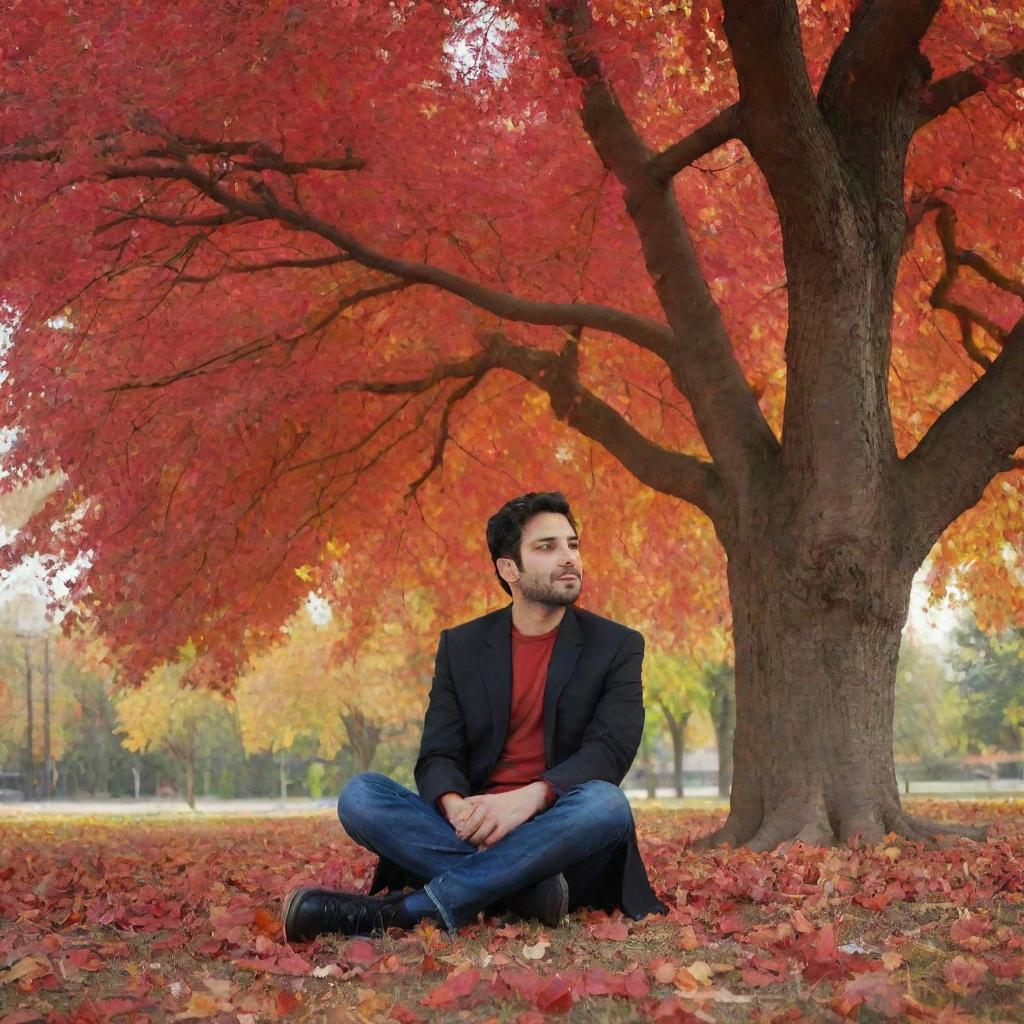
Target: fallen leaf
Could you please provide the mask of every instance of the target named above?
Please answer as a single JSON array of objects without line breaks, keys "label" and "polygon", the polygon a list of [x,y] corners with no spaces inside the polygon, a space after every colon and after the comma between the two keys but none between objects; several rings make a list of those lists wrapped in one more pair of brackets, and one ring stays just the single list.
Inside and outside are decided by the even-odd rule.
[{"label": "fallen leaf", "polygon": [[943,972],[947,988],[956,993],[963,995],[968,995],[980,988],[988,969],[985,963],[979,960],[958,955],[949,963],[945,965]]}]

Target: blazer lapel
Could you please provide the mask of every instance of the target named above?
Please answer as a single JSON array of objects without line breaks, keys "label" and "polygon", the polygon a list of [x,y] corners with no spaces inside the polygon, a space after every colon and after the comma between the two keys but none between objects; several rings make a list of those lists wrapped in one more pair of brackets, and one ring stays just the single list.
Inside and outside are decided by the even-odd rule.
[{"label": "blazer lapel", "polygon": [[548,766],[552,766],[555,713],[558,698],[571,677],[581,652],[583,638],[576,614],[571,607],[567,607],[558,631],[548,670],[544,700],[543,714],[545,758]]},{"label": "blazer lapel", "polygon": [[512,682],[511,633],[511,605],[497,614],[485,637],[479,657],[479,662],[484,689],[488,696],[492,718],[492,739],[491,762],[495,761],[503,749],[509,724]]}]

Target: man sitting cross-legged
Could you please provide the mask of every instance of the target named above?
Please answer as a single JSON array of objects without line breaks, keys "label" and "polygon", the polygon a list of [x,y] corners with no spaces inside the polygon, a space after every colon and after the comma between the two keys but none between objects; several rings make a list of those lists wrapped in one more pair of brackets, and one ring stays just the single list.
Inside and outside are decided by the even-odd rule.
[{"label": "man sitting cross-legged", "polygon": [[643,637],[625,626],[573,607],[582,588],[582,564],[575,522],[564,496],[551,492],[527,494],[506,503],[487,523],[487,543],[500,584],[512,598],[512,605],[441,633],[415,776],[419,796],[379,773],[360,773],[345,786],[337,803],[341,824],[356,842],[381,856],[370,892],[391,888],[391,896],[359,895],[302,885],[287,896],[281,913],[287,941],[307,941],[324,932],[367,934],[390,927],[409,928],[427,917],[453,931],[483,912],[510,911],[554,926],[574,907],[620,908],[633,919],[667,910],[652,892],[638,849],[631,809],[619,785],[635,756],[644,723],[641,676]]}]

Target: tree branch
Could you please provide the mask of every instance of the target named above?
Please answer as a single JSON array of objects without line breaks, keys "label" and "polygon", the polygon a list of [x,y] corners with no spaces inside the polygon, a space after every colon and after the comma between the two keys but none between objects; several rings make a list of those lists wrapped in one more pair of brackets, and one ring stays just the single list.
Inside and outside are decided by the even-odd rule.
[{"label": "tree branch", "polygon": [[973,361],[987,370],[992,361],[978,348],[973,336],[973,326],[977,325],[1000,345],[1006,344],[1006,332],[986,315],[953,300],[950,295],[961,266],[969,266],[996,286],[1024,298],[1024,285],[1014,281],[1002,274],[980,255],[957,248],[956,240],[956,210],[944,200],[932,197],[924,205],[924,210],[937,210],[936,228],[943,251],[944,268],[929,297],[930,304],[935,308],[946,310],[955,316],[960,327],[963,347]]},{"label": "tree branch", "polygon": [[996,474],[1017,468],[1012,456],[1024,442],[1024,316],[1008,334],[1005,345],[988,370],[938,418],[914,450],[903,460],[906,494],[906,506],[914,524],[912,538],[922,559],[949,524],[979,501],[986,486]]},{"label": "tree branch", "polygon": [[851,18],[850,29],[833,56],[818,95],[818,104],[846,163],[856,169],[859,178],[870,185],[874,195],[887,195],[895,178],[902,182],[905,155],[914,127],[921,89],[931,75],[931,67],[920,51],[921,42],[941,4],[941,0],[873,0],[858,7]]},{"label": "tree branch", "polygon": [[733,104],[722,111],[710,121],[650,159],[647,170],[655,181],[663,184],[694,162],[740,134],[739,104]]},{"label": "tree branch", "polygon": [[256,171],[271,170],[287,175],[301,174],[313,170],[344,171],[361,170],[365,168],[366,160],[355,157],[349,148],[343,157],[323,157],[300,161],[289,160],[263,140],[211,140],[200,137],[183,137],[164,132],[158,132],[166,141],[166,148],[146,150],[138,155],[144,158],[172,158],[181,160],[191,156],[203,155],[223,158],[230,161],[237,168]]},{"label": "tree branch", "polygon": [[202,376],[224,369],[244,359],[251,358],[273,347],[281,345],[292,347],[329,326],[342,312],[366,300],[403,289],[408,286],[403,281],[361,290],[342,299],[309,327],[297,334],[285,337],[276,336],[268,339],[258,339],[233,348],[185,368],[156,378],[128,381],[103,390],[110,392],[163,388],[186,379]]},{"label": "tree branch", "polygon": [[764,175],[779,211],[785,239],[804,239],[824,253],[834,248],[838,161],[835,147],[815,98],[805,64],[796,0],[773,0],[767,3],[756,0],[724,0],[724,25],[739,83],[742,137]]},{"label": "tree branch", "polygon": [[200,276],[182,274],[177,278],[178,282],[200,284],[209,283],[217,279],[221,274],[254,273],[275,269],[309,269],[326,267],[350,262],[351,258],[343,253],[329,256],[300,259],[302,258],[271,260],[254,264],[249,264],[238,261],[213,274]]},{"label": "tree branch", "polygon": [[455,405],[472,391],[480,382],[488,370],[484,369],[471,377],[464,383],[452,391],[446,399],[440,420],[430,462],[424,470],[409,486],[405,496],[407,500],[415,498],[420,487],[441,466],[446,445],[450,437],[450,418]]},{"label": "tree branch", "polygon": [[499,333],[492,333],[481,340],[495,365],[520,375],[547,393],[555,416],[602,446],[638,479],[659,492],[672,495],[698,506],[720,529],[727,528],[725,492],[716,467],[695,457],[662,448],[642,435],[619,413],[583,386],[578,377],[578,341],[571,337],[559,353],[512,345]]},{"label": "tree branch", "polygon": [[466,384],[450,394],[430,466],[417,485],[436,469],[449,436],[448,427],[451,408],[492,369],[505,369],[523,378],[548,394],[554,415],[602,446],[637,478],[659,492],[673,495],[702,509],[720,528],[725,526],[726,499],[715,465],[685,454],[662,448],[639,433],[623,416],[581,385],[578,375],[578,341],[570,337],[561,353],[510,344],[505,336],[497,331],[481,338],[482,352],[465,359],[440,363],[420,377],[403,380],[358,380],[339,385],[336,391],[360,391],[378,394],[420,394],[449,379],[466,379]]},{"label": "tree branch", "polygon": [[340,228],[268,196],[257,201],[236,194],[190,164],[146,164],[109,168],[108,175],[115,179],[142,177],[175,179],[187,181],[230,211],[264,219],[275,219],[324,238],[361,265],[388,273],[409,283],[429,284],[456,295],[504,319],[548,326],[583,326],[619,335],[662,356],[671,345],[674,336],[667,326],[649,318],[596,304],[537,302],[482,285],[458,274],[426,264],[392,258],[371,248]]},{"label": "tree branch", "polygon": [[[736,360],[720,312],[708,288],[679,208],[667,171],[683,159],[685,145],[658,163],[627,117],[588,42],[591,15],[586,0],[573,0],[569,3],[548,6],[554,21],[564,26],[567,61],[583,83],[582,123],[603,163],[624,185],[626,208],[636,228],[654,288],[674,333],[673,343],[662,352],[674,382],[693,408],[696,422],[726,486],[740,502],[754,479],[773,464],[778,445]],[[730,120],[724,113],[713,130],[720,133]],[[652,165],[661,170],[661,178],[652,173]]]},{"label": "tree branch", "polygon": [[925,93],[920,105],[915,128],[919,129],[971,97],[986,90],[995,77],[1024,78],[1024,50],[1017,50],[993,60],[953,74],[932,83]]}]

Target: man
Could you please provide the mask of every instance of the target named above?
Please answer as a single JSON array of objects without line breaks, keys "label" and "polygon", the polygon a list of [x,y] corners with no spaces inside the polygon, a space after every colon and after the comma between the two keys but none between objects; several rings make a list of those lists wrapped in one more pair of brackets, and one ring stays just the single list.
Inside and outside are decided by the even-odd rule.
[{"label": "man", "polygon": [[290,892],[281,913],[287,941],[306,941],[321,933],[368,934],[391,927],[410,928],[426,917],[453,931],[485,910],[511,911],[553,926],[575,906],[620,907],[633,918],[667,911],[652,891],[639,854],[630,806],[618,785],[635,757],[644,722],[641,677],[643,638],[638,632],[572,606],[581,594],[583,571],[575,522],[563,494],[528,493],[505,504],[487,523],[487,543],[500,584],[512,598],[511,606],[441,633],[415,777],[420,796],[379,774],[366,772],[350,780],[340,795],[337,813],[352,839],[381,856],[370,893],[390,887],[389,897],[353,895],[305,885]]}]

